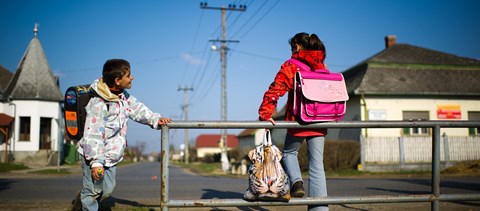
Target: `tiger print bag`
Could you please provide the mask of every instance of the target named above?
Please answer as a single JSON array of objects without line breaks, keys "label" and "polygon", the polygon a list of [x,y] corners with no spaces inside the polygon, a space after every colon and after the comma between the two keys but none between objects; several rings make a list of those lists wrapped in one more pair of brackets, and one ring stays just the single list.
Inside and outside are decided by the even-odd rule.
[{"label": "tiger print bag", "polygon": [[270,131],[266,129],[264,136],[264,143],[249,151],[248,155],[252,163],[249,168],[248,172],[249,176],[249,186],[244,195],[244,199],[248,201],[283,201],[288,202],[290,199],[290,184],[289,179],[281,164],[282,155],[282,151],[272,144]]}]

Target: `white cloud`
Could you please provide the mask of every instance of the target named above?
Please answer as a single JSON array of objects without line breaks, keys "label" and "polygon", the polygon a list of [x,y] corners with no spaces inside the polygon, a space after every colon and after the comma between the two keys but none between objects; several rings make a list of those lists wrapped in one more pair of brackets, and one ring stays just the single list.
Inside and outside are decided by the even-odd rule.
[{"label": "white cloud", "polygon": [[201,65],[206,63],[200,59],[196,58],[193,56],[187,53],[182,53],[181,55],[182,59],[186,61],[188,63],[192,65]]}]

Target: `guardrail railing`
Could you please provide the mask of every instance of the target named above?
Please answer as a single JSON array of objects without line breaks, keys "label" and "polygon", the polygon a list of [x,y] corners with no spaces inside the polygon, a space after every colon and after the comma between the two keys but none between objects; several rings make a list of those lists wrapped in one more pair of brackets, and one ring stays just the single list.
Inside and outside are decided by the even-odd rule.
[{"label": "guardrail railing", "polygon": [[[431,202],[431,209],[436,211],[440,209],[440,201],[480,201],[480,194],[440,194],[440,128],[480,128],[480,121],[353,121],[329,122],[303,125],[293,122],[277,121],[275,126],[268,122],[250,121],[174,121],[161,128],[161,194],[160,198],[162,211],[170,208],[189,207],[214,207],[253,206],[289,206],[308,205],[331,204],[353,204],[386,203],[423,202]],[[291,128],[432,128],[432,153],[431,194],[421,194],[393,196],[373,196],[351,197],[316,197],[292,198],[288,203],[282,202],[249,202],[242,199],[212,199],[190,200],[170,200],[168,195],[169,191],[169,174],[168,170],[169,160],[169,130],[172,129],[232,129]]]}]

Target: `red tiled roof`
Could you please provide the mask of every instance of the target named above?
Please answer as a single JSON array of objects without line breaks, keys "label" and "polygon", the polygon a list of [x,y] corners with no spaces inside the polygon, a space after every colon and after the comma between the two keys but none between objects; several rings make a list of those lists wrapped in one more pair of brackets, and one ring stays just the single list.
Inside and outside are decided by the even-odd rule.
[{"label": "red tiled roof", "polygon": [[[205,134],[197,136],[196,141],[196,146],[197,148],[214,147],[219,147],[219,143],[221,136],[220,134]],[[233,148],[238,147],[238,139],[236,135],[230,134],[228,135],[227,136],[227,147]]]}]

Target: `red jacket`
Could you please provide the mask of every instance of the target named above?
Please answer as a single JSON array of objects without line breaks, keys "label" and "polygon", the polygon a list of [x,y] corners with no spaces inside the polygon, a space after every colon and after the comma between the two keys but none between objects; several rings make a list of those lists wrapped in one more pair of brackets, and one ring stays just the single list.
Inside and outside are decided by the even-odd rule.
[{"label": "red jacket", "polygon": [[[273,112],[277,106],[278,99],[288,93],[288,97],[286,107],[285,121],[296,121],[293,113],[293,91],[295,74],[298,70],[297,66],[287,61],[285,61],[276,75],[274,81],[270,84],[269,88],[265,93],[259,109],[259,119],[263,121],[267,120],[272,117]],[[309,51],[300,51],[293,54],[291,58],[294,58],[308,65],[313,69],[325,68],[324,62],[324,52],[319,50],[311,50]],[[327,134],[327,129],[288,129],[287,132],[292,135],[305,137],[306,136],[323,136]]]}]

